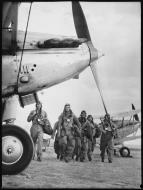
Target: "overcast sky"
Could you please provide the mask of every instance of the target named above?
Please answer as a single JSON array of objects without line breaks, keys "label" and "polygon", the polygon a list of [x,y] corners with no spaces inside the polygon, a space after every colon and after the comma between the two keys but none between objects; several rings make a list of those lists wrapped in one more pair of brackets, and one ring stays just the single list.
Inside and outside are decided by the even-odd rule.
[{"label": "overcast sky", "polygon": [[[131,103],[134,103],[136,108],[141,108],[141,31],[141,6],[139,2],[80,2],[85,15],[90,33],[93,44],[99,51],[105,54],[105,56],[98,60],[98,74],[106,106],[109,113],[113,113],[131,110]],[[43,109],[45,109],[52,124],[56,121],[59,115],[63,110],[64,104],[68,102],[70,103],[74,113],[79,116],[82,109],[87,110],[87,114],[91,114],[95,115],[104,114],[104,110],[101,99],[90,68],[88,68],[80,74],[79,80],[72,79],[58,85],[49,88],[38,93],[40,99],[43,104]],[[37,2],[32,4],[32,8],[29,22],[28,31],[59,35],[76,36],[73,20],[71,2]],[[28,3],[21,3],[19,10],[18,27],[19,30],[25,30],[30,4]],[[25,121],[29,113],[35,106],[34,104],[23,108],[18,108],[17,117],[17,124],[27,125],[26,121]]]}]

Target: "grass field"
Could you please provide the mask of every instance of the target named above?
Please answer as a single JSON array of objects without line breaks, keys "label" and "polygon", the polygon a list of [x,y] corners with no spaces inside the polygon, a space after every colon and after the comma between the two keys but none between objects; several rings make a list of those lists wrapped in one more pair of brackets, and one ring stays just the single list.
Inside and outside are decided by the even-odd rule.
[{"label": "grass field", "polygon": [[100,160],[100,155],[99,157],[100,152],[98,147],[95,148],[93,155],[93,159],[90,163],[89,161],[81,162],[72,161],[68,163],[56,159],[56,155],[53,148],[51,146],[46,149],[46,152],[43,152],[43,158],[42,162],[37,162],[36,160],[32,160],[29,166],[21,173],[17,175],[9,176],[8,175],[2,176],[2,188],[140,188],[141,182],[141,150],[134,151],[136,150],[131,151],[132,158],[125,158],[118,156],[114,156],[113,163],[109,163],[106,157],[104,164]]}]

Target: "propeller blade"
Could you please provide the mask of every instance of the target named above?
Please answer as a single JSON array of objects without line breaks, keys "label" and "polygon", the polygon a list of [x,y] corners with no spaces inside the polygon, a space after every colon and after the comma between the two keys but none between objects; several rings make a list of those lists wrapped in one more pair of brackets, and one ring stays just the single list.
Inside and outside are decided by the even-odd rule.
[{"label": "propeller blade", "polygon": [[106,114],[108,114],[107,109],[105,105],[105,103],[103,97],[102,91],[101,91],[99,79],[97,69],[97,62],[95,61],[91,63],[90,66],[92,73],[94,77],[94,79],[95,81],[100,94],[102,101],[105,111]]},{"label": "propeller blade", "polygon": [[85,17],[83,13],[82,9],[78,1],[72,1],[72,9],[74,22],[76,30],[76,31],[78,38],[85,38],[89,41],[91,41],[91,39],[88,28]]},{"label": "propeller blade", "polygon": [[91,54],[90,61],[90,62],[95,61],[93,60],[98,59],[98,52],[96,48],[95,49],[92,43],[90,35],[87,24],[86,20],[81,7],[78,1],[72,1],[72,6],[73,18],[76,31],[78,38],[86,38],[87,40],[87,44],[90,50],[90,56]]},{"label": "propeller blade", "polygon": [[99,57],[98,58],[98,53],[97,49],[93,46],[90,35],[87,24],[86,20],[81,7],[78,1],[72,1],[72,8],[74,23],[76,31],[78,38],[86,38],[88,40],[87,43],[88,46],[90,51],[90,65],[95,81],[97,85],[97,87],[99,91],[102,101],[106,114],[107,114],[107,110],[104,102],[102,93],[100,87],[97,73],[96,69],[96,61]]}]

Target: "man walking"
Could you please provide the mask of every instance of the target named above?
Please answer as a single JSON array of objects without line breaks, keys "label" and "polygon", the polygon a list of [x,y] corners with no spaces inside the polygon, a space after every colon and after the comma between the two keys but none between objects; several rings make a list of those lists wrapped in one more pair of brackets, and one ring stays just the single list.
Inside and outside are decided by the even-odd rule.
[{"label": "man walking", "polygon": [[78,127],[80,130],[80,124],[77,118],[70,108],[70,104],[66,104],[64,107],[63,113],[60,115],[58,124],[59,126],[60,133],[60,137],[59,141],[60,147],[61,159],[63,159],[67,162],[69,162],[72,158],[75,146],[75,135],[74,137],[75,132],[75,128]]},{"label": "man walking", "polygon": [[49,124],[51,127],[49,120],[47,118],[47,113],[43,110],[42,109],[42,105],[40,101],[36,103],[36,110],[31,111],[27,119],[28,122],[31,122],[32,120],[32,126],[30,130],[31,136],[33,140],[34,144],[34,155],[35,157],[36,149],[36,141],[37,143],[37,161],[42,161],[42,154],[43,138],[43,127],[42,127],[45,123],[45,122]]},{"label": "man walking", "polygon": [[93,137],[95,133],[94,122],[93,124],[93,119],[92,115],[88,115],[87,118],[86,122],[83,124],[82,129],[82,140],[81,155],[81,159],[80,157],[81,162],[85,161],[87,155],[89,161],[93,160],[92,159],[92,147]]},{"label": "man walking", "polygon": [[114,123],[111,123],[109,114],[106,114],[103,121],[101,125],[101,130],[102,134],[101,132],[100,147],[101,152],[100,157],[101,155],[101,161],[104,162],[105,154],[105,150],[107,151],[108,161],[110,163],[112,163],[113,159],[113,148],[114,144],[113,143],[113,139],[115,131],[116,130],[114,125],[112,124]]}]

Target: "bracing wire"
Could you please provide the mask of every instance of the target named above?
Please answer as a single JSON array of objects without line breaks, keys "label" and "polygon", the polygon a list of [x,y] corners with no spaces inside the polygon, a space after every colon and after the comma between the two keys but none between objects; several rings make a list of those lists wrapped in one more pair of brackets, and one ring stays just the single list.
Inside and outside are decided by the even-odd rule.
[{"label": "bracing wire", "polygon": [[31,2],[28,15],[27,23],[25,33],[23,44],[21,56],[19,67],[19,69],[17,79],[17,93],[18,91],[18,83],[19,77],[21,70],[22,61],[23,55],[25,44],[27,32],[28,26],[30,15],[32,4],[32,2]]}]

